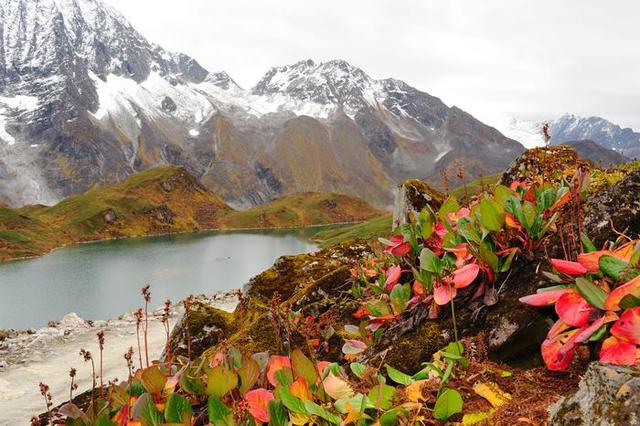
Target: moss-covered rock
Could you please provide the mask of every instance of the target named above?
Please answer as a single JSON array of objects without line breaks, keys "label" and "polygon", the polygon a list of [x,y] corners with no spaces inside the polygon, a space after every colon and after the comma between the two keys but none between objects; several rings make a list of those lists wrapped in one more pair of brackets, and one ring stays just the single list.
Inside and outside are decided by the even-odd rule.
[{"label": "moss-covered rock", "polygon": [[236,328],[236,320],[233,314],[214,307],[205,301],[197,300],[191,304],[189,309],[182,316],[174,327],[170,337],[169,346],[173,355],[188,356],[190,346],[192,357],[199,356],[207,349],[217,344],[228,336],[232,334]]},{"label": "moss-covered rock", "polygon": [[584,230],[596,244],[600,245],[609,239],[616,238],[615,231],[623,233],[633,238],[637,237],[640,233],[640,170],[627,175],[618,182],[612,185],[599,187],[586,201],[584,207]]},{"label": "moss-covered rock", "polygon": [[598,425],[607,426],[630,425],[640,425],[640,368],[636,367],[606,365],[595,363],[591,363],[580,383],[577,392],[569,397],[563,398],[551,407],[549,421],[549,425],[576,426]]},{"label": "moss-covered rock", "polygon": [[398,226],[412,221],[412,215],[420,211],[427,206],[429,206],[436,211],[441,205],[443,201],[443,195],[425,182],[417,179],[409,179],[399,186],[396,196],[393,217],[393,226]]},{"label": "moss-covered rock", "polygon": [[531,176],[543,176],[546,181],[555,181],[563,177],[572,175],[579,166],[590,166],[588,161],[579,159],[575,149],[568,145],[553,146],[530,149],[517,158],[514,162],[504,173],[500,181],[501,184],[508,186],[514,181],[523,180]]}]

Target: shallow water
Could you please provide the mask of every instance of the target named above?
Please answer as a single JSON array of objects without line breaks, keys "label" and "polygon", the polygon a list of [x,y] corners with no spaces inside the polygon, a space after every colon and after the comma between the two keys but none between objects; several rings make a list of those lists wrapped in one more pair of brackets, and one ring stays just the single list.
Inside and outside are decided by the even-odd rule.
[{"label": "shallow water", "polygon": [[140,288],[147,282],[152,286],[152,307],[160,307],[167,298],[178,301],[191,294],[209,294],[241,287],[253,276],[270,267],[278,256],[312,251],[318,248],[308,238],[304,231],[259,231],[253,232],[205,233],[188,234],[120,240],[80,245],[59,250],[39,258],[0,264],[0,328],[18,328],[43,327],[51,320],[57,320],[67,313],[74,312],[86,319],[106,319],[137,309],[141,304]]}]

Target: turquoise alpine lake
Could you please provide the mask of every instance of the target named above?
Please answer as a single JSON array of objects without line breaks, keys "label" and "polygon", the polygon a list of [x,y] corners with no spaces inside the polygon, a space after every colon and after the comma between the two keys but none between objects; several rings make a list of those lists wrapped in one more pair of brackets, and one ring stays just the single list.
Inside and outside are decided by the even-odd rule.
[{"label": "turquoise alpine lake", "polygon": [[270,267],[279,256],[314,251],[318,247],[308,238],[313,231],[292,230],[286,231],[213,232],[115,240],[73,246],[59,250],[42,257],[0,264],[0,327],[21,329],[44,327],[51,320],[59,320],[67,313],[74,312],[86,319],[108,319],[136,309],[142,305],[140,290],[147,283],[151,285],[152,299],[151,308],[160,307],[167,298],[177,302],[192,294],[208,294],[240,288],[252,277]]}]

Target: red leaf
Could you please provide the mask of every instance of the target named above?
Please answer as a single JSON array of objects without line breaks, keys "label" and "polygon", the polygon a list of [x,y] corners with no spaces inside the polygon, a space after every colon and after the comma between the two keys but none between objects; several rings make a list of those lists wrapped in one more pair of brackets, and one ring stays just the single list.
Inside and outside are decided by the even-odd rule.
[{"label": "red leaf", "polygon": [[448,285],[444,284],[434,288],[433,294],[435,303],[439,305],[445,305],[449,303],[451,299],[455,297],[457,293],[456,288]]},{"label": "red leaf", "polygon": [[[555,337],[551,339],[547,338],[541,346],[541,350],[543,359],[548,368],[555,371],[564,370],[569,367],[573,358],[575,351],[579,344],[584,342],[592,336],[604,323],[604,316],[590,325],[577,330],[570,331]],[[562,340],[566,340],[563,344]]]},{"label": "red leaf", "polygon": [[324,372],[325,368],[331,364],[331,362],[327,361],[319,361],[316,365],[316,367],[321,378]]},{"label": "red leaf", "polygon": [[559,259],[551,259],[551,264],[552,262],[553,267],[559,271],[569,275],[581,275],[586,274],[587,270],[584,266],[577,262],[568,261]]},{"label": "red leaf", "polygon": [[538,307],[551,305],[555,303],[562,295],[568,291],[567,289],[561,289],[557,290],[546,291],[523,297],[519,299],[520,302],[529,305]]},{"label": "red leaf", "polygon": [[616,337],[612,336],[603,341],[600,353],[599,362],[618,365],[634,365],[636,362],[636,347],[634,344],[618,340]]},{"label": "red leaf", "polygon": [[622,298],[630,294],[640,298],[640,274],[639,276],[624,284],[616,288],[610,293],[605,301],[604,305],[606,310],[616,311],[620,310],[619,304]]},{"label": "red leaf", "polygon": [[619,339],[636,345],[640,345],[640,306],[626,310],[623,314],[622,314],[617,322],[611,328],[611,334]]},{"label": "red leaf", "polygon": [[369,315],[369,314],[368,310],[366,306],[360,306],[356,312],[354,314],[353,312],[353,317],[358,318],[358,319],[363,318]]},{"label": "red leaf", "polygon": [[386,273],[387,277],[385,283],[385,289],[390,292],[395,286],[398,282],[402,272],[401,267],[397,265],[389,267]]},{"label": "red leaf", "polygon": [[289,356],[284,356],[272,355],[269,360],[267,371],[267,376],[269,383],[276,387],[277,382],[275,376],[276,372],[283,368],[291,368],[291,364]]},{"label": "red leaf", "polygon": [[577,345],[573,344],[568,348],[563,345],[559,336],[558,338],[544,340],[541,346],[541,353],[546,366],[549,370],[559,371],[566,370],[570,365],[574,355]]},{"label": "red leaf", "polygon": [[244,397],[247,402],[249,412],[257,422],[265,423],[269,422],[268,407],[269,402],[274,399],[273,393],[262,388],[258,388],[247,392]]},{"label": "red leaf", "polygon": [[596,311],[580,294],[572,290],[564,293],[557,301],[555,307],[556,312],[560,318],[566,323],[575,327],[582,327],[588,324],[590,317]]},{"label": "red leaf", "polygon": [[421,281],[415,280],[412,287],[414,295],[424,295],[426,291]]},{"label": "red leaf", "polygon": [[456,288],[462,288],[466,287],[472,283],[476,278],[479,274],[480,268],[477,263],[472,263],[462,267],[454,272],[453,277],[453,282]]},{"label": "red leaf", "polygon": [[411,245],[408,241],[398,245],[391,250],[391,254],[398,257],[407,257],[411,249]]}]

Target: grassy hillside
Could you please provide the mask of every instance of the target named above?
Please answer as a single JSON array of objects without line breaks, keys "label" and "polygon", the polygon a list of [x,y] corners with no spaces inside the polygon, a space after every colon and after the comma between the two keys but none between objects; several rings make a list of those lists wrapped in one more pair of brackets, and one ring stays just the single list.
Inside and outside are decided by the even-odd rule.
[{"label": "grassy hillside", "polygon": [[72,196],[51,207],[41,206],[29,206],[17,209],[0,206],[0,260],[39,255],[64,245],[93,240],[211,229],[232,229],[298,227],[365,220],[383,214],[360,199],[336,194],[308,193],[290,195],[276,201],[244,211],[235,211],[216,195],[202,186],[182,168],[171,166],[164,166],[137,173],[117,184],[101,187],[95,187],[83,194]]},{"label": "grassy hillside", "polygon": [[[357,239],[374,240],[380,237],[388,237],[392,226],[392,215],[386,214],[371,219],[364,222],[351,225],[341,226],[329,229],[321,230],[313,236],[320,244],[324,248],[347,241]],[[501,173],[480,178],[466,184],[466,188],[462,186],[455,188],[450,193],[460,200],[480,193],[484,190],[493,186],[500,179]]]}]

